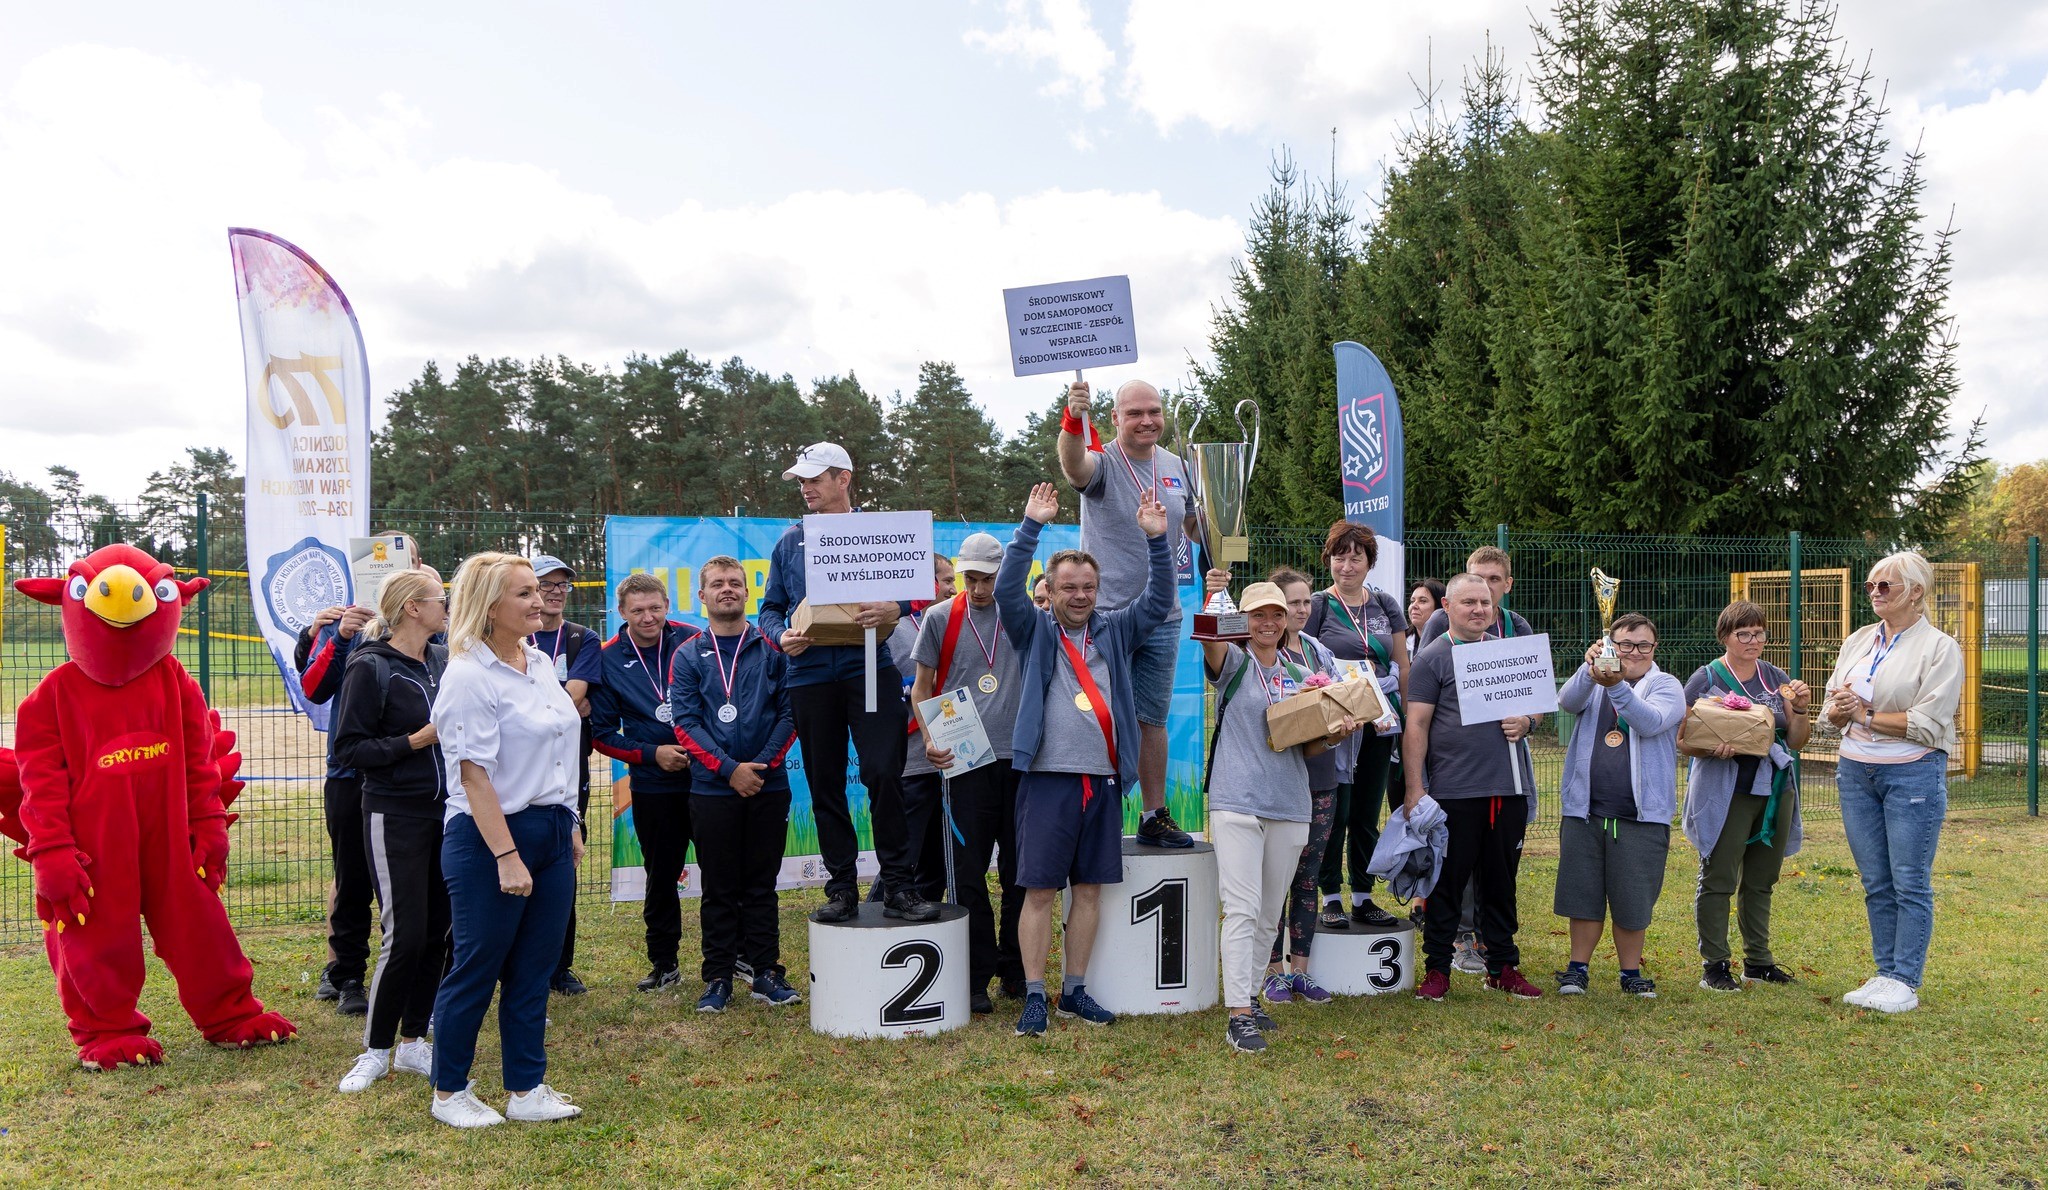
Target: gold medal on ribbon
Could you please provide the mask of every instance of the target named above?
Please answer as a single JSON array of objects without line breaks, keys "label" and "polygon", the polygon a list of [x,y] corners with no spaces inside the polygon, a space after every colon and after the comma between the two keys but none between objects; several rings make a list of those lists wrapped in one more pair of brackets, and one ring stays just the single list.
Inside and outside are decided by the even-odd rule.
[{"label": "gold medal on ribbon", "polygon": [[1624,733],[1617,729],[1608,731],[1603,739],[1607,747],[1621,747],[1625,740]]},{"label": "gold medal on ribbon", "polygon": [[985,694],[992,695],[996,693],[999,687],[999,679],[992,673],[987,673],[980,678],[977,684],[980,691]]},{"label": "gold medal on ribbon", "polygon": [[1092,713],[1094,708],[1086,692],[1077,692],[1073,699],[1075,707],[1083,713]]}]

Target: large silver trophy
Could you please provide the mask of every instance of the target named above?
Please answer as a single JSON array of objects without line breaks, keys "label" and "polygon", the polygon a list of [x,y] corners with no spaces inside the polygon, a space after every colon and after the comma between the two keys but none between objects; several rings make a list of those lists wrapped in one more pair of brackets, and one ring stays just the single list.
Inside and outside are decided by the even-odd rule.
[{"label": "large silver trophy", "polygon": [[1594,669],[1601,673],[1619,673],[1621,668],[1620,659],[1611,638],[1611,627],[1617,602],[1619,579],[1596,567],[1591,570],[1591,579],[1597,605],[1600,612],[1602,628],[1601,648],[1594,661]]},{"label": "large silver trophy", "polygon": [[[1236,405],[1232,416],[1245,440],[1234,442],[1193,442],[1201,422],[1200,410],[1183,433],[1179,426],[1179,414],[1190,402],[1178,403],[1173,417],[1181,455],[1185,461],[1195,506],[1198,536],[1212,567],[1225,570],[1250,556],[1245,512],[1248,487],[1260,449],[1261,414],[1257,402],[1247,397]],[[1217,592],[1195,618],[1191,636],[1196,640],[1227,641],[1248,639],[1248,621],[1225,592]],[[1252,414],[1252,425],[1248,431],[1242,417],[1248,406]]]}]

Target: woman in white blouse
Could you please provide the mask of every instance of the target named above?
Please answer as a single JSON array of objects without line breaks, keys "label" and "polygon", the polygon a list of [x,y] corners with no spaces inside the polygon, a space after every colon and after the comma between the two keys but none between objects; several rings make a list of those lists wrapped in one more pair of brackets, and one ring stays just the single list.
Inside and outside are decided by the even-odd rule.
[{"label": "woman in white blouse", "polygon": [[1863,587],[1880,621],[1849,635],[1827,684],[1826,716],[1842,733],[1837,781],[1844,829],[1863,882],[1877,974],[1843,1000],[1888,1013],[1915,1009],[1933,926],[1932,865],[1947,805],[1946,767],[1955,743],[1955,723],[1964,668],[1960,646],[1924,616],[1933,578],[1931,567],[1918,553],[1904,552],[1888,556],[1873,566]]},{"label": "woman in white blouse", "polygon": [[[434,1117],[459,1128],[570,1118],[582,1110],[546,1084],[544,1040],[549,983],[562,947],[583,846],[576,819],[580,726],[577,710],[541,654],[525,639],[540,626],[543,604],[536,577],[525,558],[487,552],[465,559],[452,582],[448,663],[431,717],[443,751],[448,790],[441,862],[451,902],[454,960],[435,1001]],[[510,1100],[503,1116],[476,1097],[469,1075],[481,1022],[498,984],[505,988],[499,1006],[503,1076]]]}]

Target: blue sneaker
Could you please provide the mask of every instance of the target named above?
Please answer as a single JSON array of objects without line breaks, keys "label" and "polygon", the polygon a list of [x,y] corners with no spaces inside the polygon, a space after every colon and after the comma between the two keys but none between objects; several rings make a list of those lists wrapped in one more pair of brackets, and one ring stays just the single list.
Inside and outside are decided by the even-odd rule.
[{"label": "blue sneaker", "polygon": [[788,984],[781,973],[771,971],[757,976],[752,980],[751,989],[752,998],[772,1006],[783,1006],[800,1002],[801,996],[792,986]]},{"label": "blue sneaker", "polygon": [[1017,1036],[1028,1037],[1043,1037],[1047,1031],[1048,1023],[1047,1001],[1044,995],[1037,993],[1027,995],[1015,1031]]},{"label": "blue sneaker", "polygon": [[1088,995],[1084,986],[1077,986],[1072,994],[1063,993],[1059,1000],[1057,1011],[1061,1017],[1078,1018],[1092,1025],[1105,1026],[1114,1023],[1116,1018],[1114,1014],[1103,1008]]},{"label": "blue sneaker", "polygon": [[1286,1003],[1292,1001],[1294,994],[1291,981],[1286,975],[1276,974],[1265,975],[1262,991],[1262,998],[1271,1003]]},{"label": "blue sneaker", "polygon": [[[1317,983],[1305,971],[1290,974],[1288,980],[1293,998],[1307,1004],[1316,1005],[1327,1003],[1332,999],[1332,993]],[[1272,998],[1269,994],[1267,998],[1270,1002]]]},{"label": "blue sneaker", "polygon": [[697,1001],[696,1008],[700,1013],[722,1013],[726,1008],[732,995],[732,982],[728,979],[717,979],[708,983],[703,993]]}]

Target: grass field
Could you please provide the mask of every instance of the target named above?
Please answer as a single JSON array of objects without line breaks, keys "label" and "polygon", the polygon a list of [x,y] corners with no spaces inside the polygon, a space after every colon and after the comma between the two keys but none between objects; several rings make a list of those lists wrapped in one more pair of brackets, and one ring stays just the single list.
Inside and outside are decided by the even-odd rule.
[{"label": "grass field", "polygon": [[[1895,1019],[1845,1008],[1834,999],[1868,974],[1860,889],[1836,824],[1817,822],[1777,893],[1777,949],[1806,982],[1722,997],[1698,990],[1690,927],[1690,852],[1676,846],[1647,964],[1664,994],[1648,1002],[1613,991],[1612,951],[1603,947],[1591,996],[1523,1003],[1480,993],[1476,979],[1459,975],[1447,1006],[1397,996],[1278,1011],[1284,1030],[1264,1059],[1234,1057],[1222,1047],[1220,1009],[1190,1018],[1129,1018],[1105,1031],[1064,1022],[1041,1044],[1010,1035],[1012,1005],[964,1030],[920,1042],[846,1042],[811,1034],[804,1008],[774,1013],[750,1004],[717,1018],[696,1015],[687,996],[637,996],[637,914],[585,902],[581,967],[593,994],[553,1005],[550,1080],[588,1108],[578,1122],[460,1134],[428,1119],[424,1081],[406,1076],[350,1098],[331,1090],[358,1048],[358,1026],[310,999],[321,955],[315,930],[276,926],[247,934],[262,996],[301,1022],[299,1042],[267,1052],[215,1052],[198,1041],[155,961],[145,1002],[172,1059],[163,1068],[92,1076],[76,1070],[41,953],[24,947],[0,954],[0,1179],[47,1185],[238,1180],[335,1184],[1039,1184],[1830,1185],[2039,1186],[2048,1165],[2048,1003],[2040,941],[2048,932],[2048,824],[2010,813],[1967,812],[1950,819],[1937,865],[1938,930],[1922,1010]],[[1561,925],[1548,913],[1555,850],[1535,839],[1521,881],[1526,967],[1544,984],[1565,956]],[[805,914],[818,893],[784,897],[784,949],[796,983],[803,984]],[[503,1102],[488,1026],[477,1075],[487,1099]]]}]

